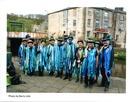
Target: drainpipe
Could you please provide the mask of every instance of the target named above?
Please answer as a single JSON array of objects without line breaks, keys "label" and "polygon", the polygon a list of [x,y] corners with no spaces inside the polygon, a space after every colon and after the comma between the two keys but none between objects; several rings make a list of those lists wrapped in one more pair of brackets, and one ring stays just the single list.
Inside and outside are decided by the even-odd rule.
[{"label": "drainpipe", "polygon": [[67,11],[67,35],[69,35],[68,32],[68,8]]},{"label": "drainpipe", "polygon": [[[85,33],[86,31],[86,7],[84,7],[83,10],[83,17],[84,15],[83,20],[83,29],[84,41],[86,36],[85,34],[87,33]],[[85,44],[85,43],[84,42],[84,44]]]}]

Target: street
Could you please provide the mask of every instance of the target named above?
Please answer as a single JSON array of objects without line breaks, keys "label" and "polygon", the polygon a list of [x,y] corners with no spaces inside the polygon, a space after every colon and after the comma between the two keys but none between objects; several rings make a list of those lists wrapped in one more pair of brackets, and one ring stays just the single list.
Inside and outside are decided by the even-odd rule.
[{"label": "street", "polygon": [[[13,60],[16,70],[17,74],[20,74],[23,81],[27,83],[26,84],[12,85],[7,87],[7,92],[10,93],[14,92],[23,93],[125,93],[126,91],[126,80],[122,78],[112,77],[111,76],[111,81],[109,89],[109,91],[105,92],[104,91],[104,87],[97,87],[97,84],[94,84],[92,89],[88,88],[84,88],[84,83],[80,84],[80,82],[75,84],[76,78],[75,76],[72,77],[72,81],[67,80],[63,80],[63,77],[62,79],[58,77],[58,78],[55,77],[56,73],[55,72],[54,76],[49,76],[47,72],[44,72],[44,76],[40,77],[41,76],[31,76],[31,77],[26,75],[26,76],[24,75],[22,70],[20,70],[20,66],[18,62],[18,59],[13,58]],[[98,84],[100,84],[101,80],[101,75],[99,80]]]}]

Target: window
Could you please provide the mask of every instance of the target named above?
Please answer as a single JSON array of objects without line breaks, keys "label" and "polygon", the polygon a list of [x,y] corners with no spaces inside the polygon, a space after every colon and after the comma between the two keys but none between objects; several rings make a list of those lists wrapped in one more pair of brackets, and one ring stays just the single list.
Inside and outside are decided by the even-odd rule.
[{"label": "window", "polygon": [[63,34],[65,34],[65,31],[63,31]]},{"label": "window", "polygon": [[119,30],[123,30],[123,23],[119,23]]},{"label": "window", "polygon": [[73,35],[75,38],[76,34],[76,31],[73,31]]},{"label": "window", "polygon": [[106,21],[104,21],[104,28],[108,28],[108,22]]},{"label": "window", "polygon": [[90,26],[91,20],[92,19],[88,19],[88,26]]},{"label": "window", "polygon": [[99,11],[96,11],[96,17],[99,17]]},{"label": "window", "polygon": [[124,18],[122,14],[120,14],[120,20],[124,20]]},{"label": "window", "polygon": [[74,9],[73,12],[73,16],[76,16],[76,9]]},{"label": "window", "polygon": [[88,15],[91,15],[91,11],[93,10],[89,9],[88,10]]},{"label": "window", "polygon": [[73,20],[73,26],[76,26],[76,20]]},{"label": "window", "polygon": [[96,27],[99,27],[99,20],[96,20],[95,25],[96,23]]},{"label": "window", "polygon": [[104,12],[104,17],[107,18],[108,18],[108,12]]},{"label": "window", "polygon": [[91,37],[90,36],[90,31],[87,31],[87,38]]},{"label": "window", "polygon": [[66,11],[63,12],[63,16],[65,19],[66,15]]},{"label": "window", "polygon": [[119,35],[116,35],[116,41],[119,41]]},{"label": "window", "polygon": [[65,27],[66,23],[65,24],[65,20],[63,20],[63,27]]}]

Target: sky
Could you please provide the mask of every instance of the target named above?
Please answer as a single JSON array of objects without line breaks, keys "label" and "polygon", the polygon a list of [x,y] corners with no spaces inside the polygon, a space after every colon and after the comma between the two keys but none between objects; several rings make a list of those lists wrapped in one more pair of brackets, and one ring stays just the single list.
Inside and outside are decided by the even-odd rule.
[{"label": "sky", "polygon": [[[4,10],[5,8],[6,13],[12,13],[25,15],[28,14],[42,14],[46,15],[45,14],[53,12],[59,10],[69,7],[105,7],[109,8],[114,9],[115,7],[124,7],[124,11],[125,9],[124,5],[122,6],[122,3],[121,6],[119,5],[111,5],[111,3],[106,2],[103,4],[104,3],[99,4],[101,3],[97,3],[90,1],[92,2],[88,2],[91,0],[0,0],[5,5],[0,5],[1,6],[3,6]],[[104,0],[100,0],[101,2]]]}]

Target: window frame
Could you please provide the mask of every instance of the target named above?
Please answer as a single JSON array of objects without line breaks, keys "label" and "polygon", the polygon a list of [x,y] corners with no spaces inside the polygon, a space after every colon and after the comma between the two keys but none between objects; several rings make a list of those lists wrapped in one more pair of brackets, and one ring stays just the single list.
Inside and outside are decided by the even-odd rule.
[{"label": "window frame", "polygon": [[88,15],[91,15],[92,11],[92,9],[88,8]]},{"label": "window frame", "polygon": [[[73,37],[76,37],[76,31],[74,29],[73,33]],[[74,32],[75,32],[75,33],[74,34]]]},{"label": "window frame", "polygon": [[[99,19],[96,19],[95,22],[95,27],[99,27]],[[97,24],[96,20],[97,22],[98,20],[98,26],[96,26]]]},{"label": "window frame", "polygon": [[[87,26],[89,26],[91,25],[91,19],[88,19],[87,21]],[[88,22],[88,21],[89,21],[89,22]],[[89,25],[88,24],[89,23]]]},{"label": "window frame", "polygon": [[73,20],[73,26],[76,26],[76,20]]}]

